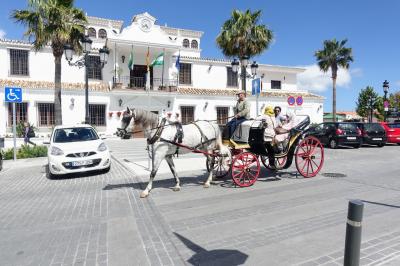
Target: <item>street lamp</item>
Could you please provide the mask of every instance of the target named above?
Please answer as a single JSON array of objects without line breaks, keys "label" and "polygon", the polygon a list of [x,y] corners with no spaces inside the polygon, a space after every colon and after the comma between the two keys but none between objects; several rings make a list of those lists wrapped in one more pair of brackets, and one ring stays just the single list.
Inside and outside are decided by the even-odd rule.
[{"label": "street lamp", "polygon": [[384,99],[384,122],[386,122],[386,118],[389,105],[388,106],[387,99],[387,95],[389,88],[389,83],[386,79],[383,83]]},{"label": "street lamp", "polygon": [[75,62],[71,62],[74,52],[73,46],[67,43],[64,47],[65,58],[70,66],[76,66],[80,68],[85,67],[85,124],[89,124],[89,109],[88,90],[89,92],[88,85],[88,67],[95,68],[99,67],[103,68],[105,64],[107,64],[109,52],[109,49],[105,46],[99,50],[100,63],[95,61],[91,62],[89,60],[89,54],[92,48],[92,40],[87,36],[83,36],[81,40],[81,44],[83,49],[84,56],[80,59]]},{"label": "street lamp", "polygon": [[257,65],[256,61],[252,61],[254,62],[251,64],[251,72],[254,78],[257,74],[258,64]]},{"label": "street lamp", "polygon": [[[247,74],[246,69],[248,64],[249,58],[248,56],[244,56],[240,58],[240,60],[241,72],[240,77],[242,80],[242,90],[246,91],[246,82]],[[236,59],[234,59],[231,63],[232,67],[232,71],[235,73],[237,73],[239,68],[239,61]]]}]

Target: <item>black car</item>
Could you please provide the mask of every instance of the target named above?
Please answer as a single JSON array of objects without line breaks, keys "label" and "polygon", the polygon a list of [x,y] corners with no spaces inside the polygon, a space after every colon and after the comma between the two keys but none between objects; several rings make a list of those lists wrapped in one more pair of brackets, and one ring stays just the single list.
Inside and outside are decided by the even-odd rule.
[{"label": "black car", "polygon": [[323,145],[327,145],[331,148],[334,149],[340,146],[351,146],[355,148],[359,148],[362,143],[362,137],[361,130],[357,127],[356,123],[342,122],[326,122],[317,125],[309,129],[309,134],[315,136],[320,140]]},{"label": "black car", "polygon": [[387,141],[386,132],[384,128],[381,124],[377,123],[357,123],[358,128],[361,130],[362,134],[362,144],[369,144],[376,145],[379,147],[383,147]]}]

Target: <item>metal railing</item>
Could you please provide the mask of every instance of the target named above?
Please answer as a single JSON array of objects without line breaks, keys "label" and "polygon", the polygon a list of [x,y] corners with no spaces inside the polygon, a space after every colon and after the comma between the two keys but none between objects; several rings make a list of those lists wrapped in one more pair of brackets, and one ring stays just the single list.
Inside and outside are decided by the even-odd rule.
[{"label": "metal railing", "polygon": [[[113,77],[113,87],[116,88],[126,88],[136,90],[145,90],[146,88],[146,79],[143,77],[119,76],[121,77]],[[177,90],[178,80],[174,79],[151,78],[149,82],[150,90],[157,90],[162,91],[173,92]]]}]

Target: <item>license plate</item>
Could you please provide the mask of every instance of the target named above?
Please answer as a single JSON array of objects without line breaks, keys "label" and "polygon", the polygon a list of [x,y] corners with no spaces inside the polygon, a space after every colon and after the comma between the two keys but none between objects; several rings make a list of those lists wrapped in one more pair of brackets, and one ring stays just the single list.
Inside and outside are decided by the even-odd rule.
[{"label": "license plate", "polygon": [[356,137],[347,137],[348,140],[356,140]]},{"label": "license plate", "polygon": [[377,141],[378,140],[382,140],[382,138],[372,138],[372,140]]},{"label": "license plate", "polygon": [[88,160],[84,161],[78,161],[72,162],[72,166],[83,166],[92,164],[94,162],[91,160]]}]

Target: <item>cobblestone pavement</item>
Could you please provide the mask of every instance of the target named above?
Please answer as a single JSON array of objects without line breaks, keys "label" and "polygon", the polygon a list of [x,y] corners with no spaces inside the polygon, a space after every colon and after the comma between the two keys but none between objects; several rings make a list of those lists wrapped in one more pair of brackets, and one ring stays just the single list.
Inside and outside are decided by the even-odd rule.
[{"label": "cobblestone pavement", "polygon": [[[110,146],[119,161],[114,160],[110,173],[95,173],[55,180],[46,179],[43,163],[21,165],[0,173],[0,257],[1,265],[242,265],[342,265],[348,199],[358,198],[365,201],[362,240],[361,265],[400,265],[400,212],[399,147],[326,150],[326,161],[322,172],[328,176],[342,176],[335,178],[320,176],[310,179],[304,179],[296,176],[294,167],[274,174],[263,170],[260,178],[255,185],[249,188],[234,188],[229,179],[216,181],[210,189],[205,189],[200,185],[205,178],[204,164],[194,165],[192,171],[180,172],[182,187],[181,192],[174,192],[169,188],[175,184],[169,173],[157,176],[154,189],[148,199],[139,199],[140,190],[146,185],[142,180],[147,180],[147,176],[136,176],[124,161],[145,158],[144,142],[120,142],[113,140]],[[129,145],[135,149],[134,153],[128,151]]]}]

